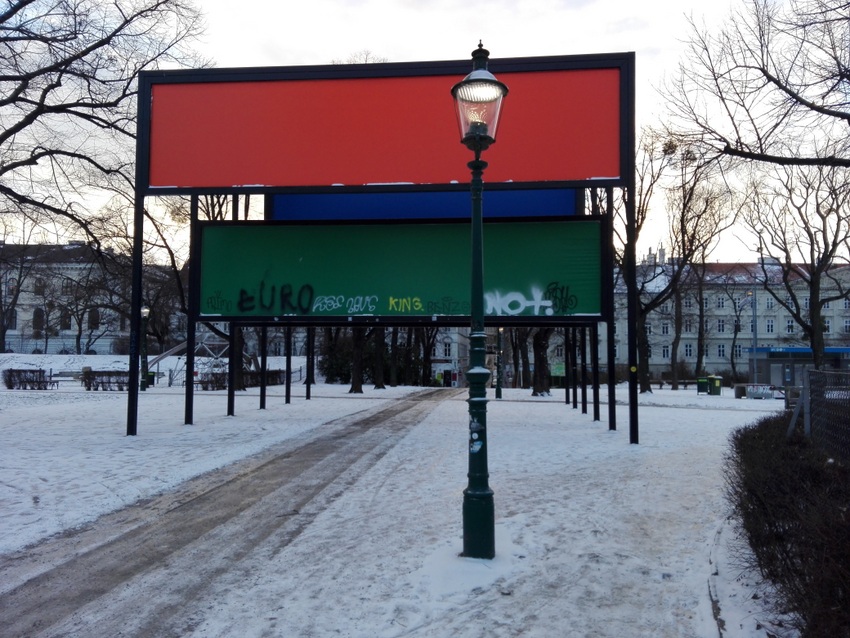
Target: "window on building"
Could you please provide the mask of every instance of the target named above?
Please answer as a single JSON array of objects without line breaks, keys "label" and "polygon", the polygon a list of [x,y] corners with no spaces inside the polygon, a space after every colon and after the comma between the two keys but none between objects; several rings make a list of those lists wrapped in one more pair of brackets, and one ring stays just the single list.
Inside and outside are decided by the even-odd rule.
[{"label": "window on building", "polygon": [[717,322],[717,332],[720,333],[725,333],[725,319],[718,319]]},{"label": "window on building", "polygon": [[718,344],[717,347],[717,354],[718,358],[725,358],[726,356],[726,345],[724,344]]},{"label": "window on building", "polygon": [[774,309],[775,305],[775,299],[771,296],[766,299],[766,309],[770,310]]},{"label": "window on building", "polygon": [[734,350],[735,358],[738,359],[742,357],[743,353],[743,348],[741,344],[735,344]]},{"label": "window on building", "polygon": [[826,333],[830,333],[831,331],[831,320],[827,318],[826,318],[822,320],[823,322],[823,332]]},{"label": "window on building", "polygon": [[786,334],[792,334],[794,333],[795,325],[793,318],[788,317],[786,320]]},{"label": "window on building", "polygon": [[44,330],[45,326],[45,314],[43,308],[36,308],[33,313],[32,323],[32,327],[34,331],[40,331]]},{"label": "window on building", "polygon": [[94,308],[89,311],[88,316],[88,328],[91,330],[96,330],[100,328],[100,316],[98,308]]},{"label": "window on building", "polygon": [[726,298],[723,296],[718,296],[716,302],[716,308],[721,309],[725,308],[725,302]]},{"label": "window on building", "polygon": [[691,297],[685,297],[683,301],[683,307],[686,309],[691,309],[693,306],[693,301]]},{"label": "window on building", "polygon": [[557,344],[555,348],[555,357],[558,359],[564,359],[565,353],[565,349],[563,344]]},{"label": "window on building", "polygon": [[804,298],[804,309],[808,310],[810,307],[810,296],[809,298],[808,296]]},{"label": "window on building", "polygon": [[830,309],[831,302],[829,301],[827,301],[823,303],[823,309]]},{"label": "window on building", "polygon": [[645,326],[645,334],[649,336],[653,334],[652,324],[650,323],[646,323]]},{"label": "window on building", "polygon": [[774,319],[770,318],[768,318],[765,322],[765,332],[769,334],[773,334],[774,332]]},{"label": "window on building", "polygon": [[670,346],[668,345],[663,345],[662,348],[662,358],[666,360],[670,360]]},{"label": "window on building", "polygon": [[843,304],[844,309],[846,310],[850,309],[850,298],[845,298]]},{"label": "window on building", "polygon": [[9,320],[7,326],[7,330],[17,330],[17,310],[13,309],[8,316]]},{"label": "window on building", "polygon": [[742,328],[740,320],[736,319],[734,321],[734,331],[736,334],[741,332]]},{"label": "window on building", "polygon": [[63,295],[72,295],[74,291],[74,284],[73,280],[67,278],[62,280],[62,286],[61,290]]},{"label": "window on building", "polygon": [[651,344],[647,344],[647,358],[652,358],[652,346]]},{"label": "window on building", "polygon": [[451,340],[447,340],[443,342],[443,358],[451,358],[452,354],[452,344]]},{"label": "window on building", "polygon": [[689,319],[688,319],[684,321],[683,330],[684,333],[692,333],[693,331],[693,325],[691,320]]},{"label": "window on building", "polygon": [[707,344],[705,344],[703,348],[703,356],[707,358],[710,356],[709,345]]},{"label": "window on building", "polygon": [[72,319],[70,311],[66,308],[63,308],[60,315],[60,330],[71,330],[72,324]]},{"label": "window on building", "polygon": [[663,322],[661,328],[661,334],[664,335],[669,335],[670,333],[670,327],[668,322]]},{"label": "window on building", "polygon": [[708,297],[704,297],[703,300],[703,308],[704,310],[708,310],[710,308],[709,299]]},{"label": "window on building", "polygon": [[684,346],[684,356],[687,358],[692,358],[693,356],[693,345],[690,343],[686,343]]},{"label": "window on building", "polygon": [[36,278],[34,285],[34,294],[39,295],[44,295],[45,293],[46,285],[44,279],[40,278]]},{"label": "window on building", "polygon": [[844,319],[844,333],[849,334],[850,334],[850,319]]},{"label": "window on building", "polygon": [[14,278],[8,280],[6,284],[6,293],[7,297],[14,297],[17,291],[18,281]]}]

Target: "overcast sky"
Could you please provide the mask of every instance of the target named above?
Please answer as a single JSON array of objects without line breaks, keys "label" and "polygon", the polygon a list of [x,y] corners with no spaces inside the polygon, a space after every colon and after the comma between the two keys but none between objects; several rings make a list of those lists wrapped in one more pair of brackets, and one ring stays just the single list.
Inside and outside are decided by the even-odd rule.
[{"label": "overcast sky", "polygon": [[[675,71],[689,33],[688,16],[699,24],[718,25],[741,0],[490,0],[313,0],[198,0],[206,15],[207,27],[201,51],[219,67],[276,66],[327,64],[366,50],[391,62],[467,59],[481,39],[493,58],[624,52],[636,52],[636,74],[637,126],[654,123],[663,110],[656,90],[666,75]],[[740,257],[741,244],[733,239],[729,247]],[[657,245],[665,231],[659,227],[658,238],[649,243]],[[717,251],[716,259],[727,259]]]},{"label": "overcast sky", "polygon": [[637,76],[638,125],[649,120],[656,109],[655,88],[665,74],[675,69],[688,28],[687,15],[714,25],[727,15],[733,2],[729,0],[649,0],[492,0],[488,2],[447,0],[215,0],[199,0],[207,18],[207,34],[201,50],[220,67],[327,64],[366,49],[391,62],[466,59],[481,39],[493,58],[603,53],[635,51]]}]

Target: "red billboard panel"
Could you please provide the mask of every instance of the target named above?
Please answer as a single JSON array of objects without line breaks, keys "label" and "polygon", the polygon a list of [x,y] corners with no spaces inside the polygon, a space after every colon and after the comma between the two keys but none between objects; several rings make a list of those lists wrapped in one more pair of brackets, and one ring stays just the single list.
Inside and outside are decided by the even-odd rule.
[{"label": "red billboard panel", "polygon": [[[450,90],[460,77],[452,75],[315,79],[264,79],[256,71],[245,79],[186,81],[151,82],[147,178],[147,188],[152,191],[171,188],[296,187],[359,186],[369,184],[441,184],[469,182],[469,151],[460,144]],[[506,100],[497,143],[486,153],[488,182],[571,181],[622,177],[622,71],[620,67],[512,72],[502,72],[494,59],[489,67],[511,90]]]}]

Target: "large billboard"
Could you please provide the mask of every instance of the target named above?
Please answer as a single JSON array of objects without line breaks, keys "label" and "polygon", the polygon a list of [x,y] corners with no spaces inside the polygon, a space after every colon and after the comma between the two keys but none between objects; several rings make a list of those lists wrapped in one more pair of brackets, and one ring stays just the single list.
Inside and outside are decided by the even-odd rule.
[{"label": "large billboard", "polygon": [[[470,225],[463,223],[291,225],[287,223],[203,223],[200,234],[200,313],[201,318],[252,321],[335,322],[356,318],[363,321],[375,318],[437,322],[454,325],[467,324],[470,311]],[[568,317],[598,318],[602,313],[603,236],[600,219],[586,217],[575,221],[495,222],[484,224],[485,314],[503,325],[514,322],[564,321]]]},{"label": "large billboard", "polygon": [[[139,147],[139,185],[146,195],[199,191],[259,191],[286,188],[361,188],[372,185],[408,185],[460,184],[469,182],[469,151],[460,144],[450,87],[469,72],[470,61],[254,69],[142,72],[140,79]],[[611,185],[622,181],[632,158],[626,156],[624,139],[631,115],[633,54],[535,58],[491,59],[489,68],[510,87],[497,143],[487,153],[487,183],[570,182],[596,181]]]}]

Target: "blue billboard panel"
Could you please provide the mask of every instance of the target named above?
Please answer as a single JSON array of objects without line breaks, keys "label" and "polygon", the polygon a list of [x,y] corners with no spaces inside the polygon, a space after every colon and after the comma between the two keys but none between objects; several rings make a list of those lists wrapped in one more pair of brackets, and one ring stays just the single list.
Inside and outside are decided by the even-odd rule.
[{"label": "blue billboard panel", "polygon": [[[471,212],[470,192],[466,191],[418,191],[414,192],[318,193],[290,193],[273,195],[269,219],[277,221],[328,221],[335,222],[365,220],[416,220],[469,219]],[[489,190],[485,186],[483,210],[485,218],[515,218],[572,216],[576,214],[578,192],[574,189],[543,189]]]}]

